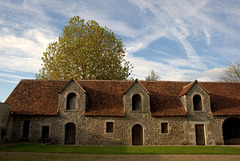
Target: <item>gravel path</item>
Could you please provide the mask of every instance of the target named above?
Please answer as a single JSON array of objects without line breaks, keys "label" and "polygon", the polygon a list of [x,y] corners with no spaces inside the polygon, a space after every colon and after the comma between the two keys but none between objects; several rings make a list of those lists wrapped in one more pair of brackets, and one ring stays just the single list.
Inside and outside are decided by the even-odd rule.
[{"label": "gravel path", "polygon": [[80,160],[87,161],[113,161],[111,160],[118,161],[130,161],[128,160],[135,161],[187,161],[240,161],[240,155],[110,155],[80,154],[76,154],[54,153],[38,153],[16,152],[0,152],[0,160],[9,161],[33,160],[38,161],[48,160],[51,161],[66,161],[64,160],[72,161],[76,161]]}]

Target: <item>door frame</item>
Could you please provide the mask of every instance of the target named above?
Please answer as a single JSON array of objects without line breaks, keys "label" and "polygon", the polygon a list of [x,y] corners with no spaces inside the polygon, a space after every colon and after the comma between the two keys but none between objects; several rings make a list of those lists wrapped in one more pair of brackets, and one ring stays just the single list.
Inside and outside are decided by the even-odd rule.
[{"label": "door frame", "polygon": [[[205,126],[207,125],[204,124],[195,124],[195,137],[196,145],[207,145],[206,142],[206,130]],[[202,127],[203,133],[203,138],[202,139],[204,140],[204,144],[198,144],[197,141],[197,135],[196,126],[202,126],[203,128]]]},{"label": "door frame", "polygon": [[[76,141],[77,133],[77,128],[76,124],[72,122],[69,122],[65,124],[64,129],[64,144],[67,145],[76,145],[77,139]],[[67,128],[67,125],[69,124],[73,124],[75,129],[73,130],[75,130],[74,137],[74,144],[66,144],[66,136],[67,130],[66,132]]]},{"label": "door frame", "polygon": [[[130,141],[131,139],[131,144],[129,145],[136,146],[141,146],[145,145],[145,137],[144,132],[145,134],[144,130],[145,128],[142,124],[138,123],[136,123],[131,126],[131,130],[129,131],[131,131],[130,135],[131,133],[131,137]],[[142,129],[142,145],[134,145],[133,142],[133,127],[137,125],[140,125]]]}]

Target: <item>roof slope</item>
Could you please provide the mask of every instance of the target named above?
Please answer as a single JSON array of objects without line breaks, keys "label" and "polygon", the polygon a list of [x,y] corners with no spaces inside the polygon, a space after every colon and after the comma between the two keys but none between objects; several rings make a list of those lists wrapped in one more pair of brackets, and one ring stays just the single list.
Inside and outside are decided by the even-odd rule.
[{"label": "roof slope", "polygon": [[[70,81],[46,80],[22,80],[17,86],[5,102],[10,105],[10,110],[13,114],[32,115],[58,115],[58,94],[66,85]],[[77,81],[81,87],[85,90],[88,97],[87,109],[84,116],[125,116],[122,97],[124,93],[134,82],[132,81]],[[146,89],[150,94],[151,116],[182,116],[186,115],[184,108],[181,103],[179,96],[185,86],[192,82],[153,81],[151,82],[144,81],[139,81]],[[201,82],[200,84],[210,93],[211,105],[213,115],[240,115],[240,83],[218,82]]]},{"label": "roof slope", "polygon": [[184,108],[179,98],[179,94],[184,86],[189,83],[185,82],[179,82],[161,81],[144,82],[143,80],[142,85],[149,91],[150,95],[150,99],[151,115],[154,116],[182,116],[186,115],[185,109]]},{"label": "roof slope", "polygon": [[211,108],[213,115],[223,116],[240,115],[240,81],[239,83],[227,82],[201,82],[201,84],[205,89],[209,91],[210,94]]},{"label": "roof slope", "polygon": [[21,80],[20,82],[13,91],[10,95],[5,102],[6,103],[10,105],[10,110],[12,114],[29,115],[57,115],[58,113],[58,93],[64,86],[68,81],[54,81],[50,80],[46,81],[42,80]]},{"label": "roof slope", "polygon": [[132,83],[133,82],[113,81],[78,81],[78,82],[85,90],[87,94],[88,98],[87,108],[85,114],[85,116],[125,116],[125,112],[123,105],[123,101],[122,96],[123,98],[123,92],[127,90]]}]

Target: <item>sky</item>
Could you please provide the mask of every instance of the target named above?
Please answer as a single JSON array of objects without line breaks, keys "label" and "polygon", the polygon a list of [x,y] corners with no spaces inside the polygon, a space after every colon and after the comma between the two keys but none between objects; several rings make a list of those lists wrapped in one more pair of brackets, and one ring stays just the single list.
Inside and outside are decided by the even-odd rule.
[{"label": "sky", "polygon": [[152,69],[165,81],[192,81],[196,79],[200,81],[220,81],[219,77],[223,74],[224,69],[228,66],[229,62],[240,61],[240,0],[69,0],[65,1],[61,0],[0,0],[0,101],[4,102],[21,79],[34,79],[36,74],[42,66],[42,62],[41,58],[49,43],[56,41],[62,32],[62,29],[67,25],[70,18],[77,15],[86,20],[94,20],[102,26],[105,26],[113,31],[116,35],[120,36],[127,50],[126,56],[126,60],[131,62],[134,67],[131,76],[135,79],[144,80],[149,74]]}]

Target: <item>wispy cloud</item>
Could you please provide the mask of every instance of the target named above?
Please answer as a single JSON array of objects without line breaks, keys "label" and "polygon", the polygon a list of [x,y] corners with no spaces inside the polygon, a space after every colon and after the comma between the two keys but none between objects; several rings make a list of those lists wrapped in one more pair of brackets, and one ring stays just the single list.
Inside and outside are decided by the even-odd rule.
[{"label": "wispy cloud", "polygon": [[3,70],[13,70],[25,72],[33,72],[33,73],[37,72],[40,67],[41,63],[41,57],[43,52],[47,46],[48,43],[53,41],[55,39],[53,38],[48,36],[47,33],[44,33],[36,29],[32,30],[28,30],[24,32],[23,36],[19,36],[11,34],[0,34],[0,49],[2,52],[0,55],[1,64],[0,65],[0,69]]},{"label": "wispy cloud", "polygon": [[[182,6],[177,5],[174,7],[171,7],[174,5],[168,3],[168,1],[163,2],[165,3],[159,2],[155,2],[142,0],[140,1],[133,1],[140,9],[142,11],[146,12],[146,10],[149,10],[155,17],[154,16],[155,20],[156,21],[160,23],[155,24],[159,26],[159,28],[163,28],[164,34],[162,35],[170,35],[168,34],[175,36],[180,43],[181,43],[185,50],[190,62],[194,64],[195,64],[194,68],[206,70],[207,66],[201,61],[201,59],[187,38],[189,34],[189,30],[184,23],[184,21],[180,19],[180,17],[175,14],[176,12],[175,8],[179,8]],[[159,36],[158,38],[156,35],[156,38],[151,40],[153,41],[159,38],[162,38]],[[145,43],[149,45],[149,42]]]},{"label": "wispy cloud", "polygon": [[0,73],[0,77],[5,77],[17,79],[31,79],[29,77],[25,77],[17,75],[6,73]]},{"label": "wispy cloud", "polygon": [[[200,1],[196,0],[191,1],[183,0],[160,0],[117,1],[107,0],[105,2],[91,1],[49,1],[45,0],[39,1],[29,1],[25,0],[24,2],[16,2],[0,1],[1,12],[0,25],[1,34],[0,32],[0,69],[6,71],[24,71],[36,73],[40,67],[42,54],[45,50],[48,43],[56,40],[62,29],[67,23],[70,17],[77,15],[87,20],[93,19],[100,23],[101,26],[106,26],[122,37],[128,51],[127,56],[127,60],[131,61],[134,66],[133,76],[144,79],[152,68],[165,80],[180,80],[187,79],[190,74],[198,77],[197,74],[206,72],[214,68],[219,68],[219,72],[223,66],[218,62],[227,59],[230,61],[236,58],[240,48],[233,44],[239,44],[240,40],[240,34],[239,30],[240,22],[240,14],[239,10],[240,2],[236,0],[232,2],[215,0],[215,1],[204,0]],[[171,48],[171,43],[180,49],[180,51],[170,52],[160,47],[150,49],[150,46],[158,41],[165,39],[169,41],[166,48]],[[146,53],[136,57],[136,53],[145,49],[149,49],[153,54],[157,54],[158,58],[151,61],[146,58],[150,55]],[[211,75],[204,73],[209,77]],[[214,72],[207,72],[213,74]]]},{"label": "wispy cloud", "polygon": [[224,68],[215,68],[199,73],[198,74],[185,77],[186,80],[192,80],[197,79],[201,81],[220,81],[220,77],[224,74]]}]

